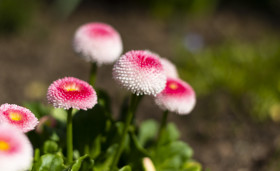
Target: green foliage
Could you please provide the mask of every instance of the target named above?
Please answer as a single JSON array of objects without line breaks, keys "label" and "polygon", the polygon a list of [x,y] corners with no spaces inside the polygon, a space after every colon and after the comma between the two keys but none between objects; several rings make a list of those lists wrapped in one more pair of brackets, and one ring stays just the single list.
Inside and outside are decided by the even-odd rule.
[{"label": "green foliage", "polygon": [[[73,120],[73,127],[74,133],[73,131],[74,142],[74,146],[83,154],[84,150],[83,146],[90,146],[94,143],[99,143],[95,141],[96,138],[103,133],[106,127],[106,122],[108,118],[106,118],[104,109],[98,104],[94,107],[94,108],[87,111],[79,111],[74,115]],[[92,153],[96,153],[93,150]]]},{"label": "green foliage", "polygon": [[96,162],[96,165],[94,167],[94,171],[105,171],[110,170],[111,162],[112,164],[113,157],[116,151],[118,145],[116,144],[114,144],[108,148],[105,152],[100,155]]},{"label": "green foliage", "polygon": [[159,126],[157,122],[153,120],[145,120],[147,121],[142,122],[140,126],[139,127],[139,136],[138,134],[139,139],[139,143],[143,146],[149,143],[149,141],[154,141],[155,136],[158,131]]},{"label": "green foliage", "polygon": [[189,162],[184,163],[183,167],[183,171],[201,171],[202,169],[201,165],[197,162],[193,161],[189,161]]},{"label": "green foliage", "polygon": [[131,170],[130,166],[126,166],[122,167],[119,171],[131,171]]},{"label": "green foliage", "polygon": [[176,124],[171,123],[170,124],[169,123],[164,131],[162,138],[157,142],[156,146],[151,148],[151,159],[152,157],[154,163],[157,170],[167,171],[171,171],[182,170],[184,167],[184,165],[188,164],[191,157],[193,153],[192,149],[185,143],[179,140],[179,132],[175,125]]},{"label": "green foliage", "polygon": [[33,165],[32,171],[51,171],[49,170],[56,171],[60,171],[64,169],[65,169],[63,158],[61,155],[57,154],[46,154],[42,156],[41,156],[39,161]]},{"label": "green foliage", "polygon": [[166,171],[169,170],[179,170],[181,169],[183,164],[189,160],[193,153],[191,149],[188,145],[181,141],[175,141],[164,145],[163,145],[159,147],[155,150],[155,154],[152,157],[154,160],[155,165],[158,170]]},{"label": "green foliage", "polygon": [[280,104],[280,95],[279,83],[280,71],[279,73],[280,58],[279,39],[268,36],[259,41],[247,43],[235,40],[216,46],[211,46],[196,52],[197,53],[190,53],[182,46],[178,50],[178,59],[176,62],[179,68],[180,76],[188,81],[195,89],[198,96],[207,95],[221,90],[228,93],[234,107],[240,110],[245,110],[249,109],[252,115],[259,120],[267,119],[272,106]]},{"label": "green foliage", "polygon": [[159,144],[164,144],[162,145],[170,143],[176,140],[178,140],[178,139],[180,136],[180,134],[175,124],[173,123],[169,123],[164,131],[163,136],[158,141]]},{"label": "green foliage", "polygon": [[86,171],[93,170],[94,161],[88,156],[90,155],[85,155],[77,159],[71,167],[66,170],[70,171]]},{"label": "green foliage", "polygon": [[[37,149],[32,170],[37,171],[51,170],[84,171],[90,170],[97,171],[109,171],[111,166],[114,155],[118,146],[119,138],[124,128],[124,124],[122,121],[116,122],[110,117],[109,109],[104,109],[110,105],[104,102],[87,111],[79,111],[75,113],[73,118],[74,138],[75,159],[73,163],[66,163],[64,160],[65,141],[59,141],[65,139],[65,134],[58,134],[59,130],[65,130],[65,123],[56,128],[52,128],[46,125],[46,129],[39,133],[33,131],[30,136],[32,141],[36,141],[36,137],[40,141],[36,143],[43,143],[43,146],[38,145],[42,152],[42,157]],[[143,158],[148,157],[153,161],[154,167],[158,170],[166,171],[170,170],[177,171],[198,171],[202,169],[199,163],[195,162],[191,159],[192,153],[192,149],[185,143],[179,140],[179,132],[174,123],[169,123],[164,131],[161,139],[157,140],[158,131],[159,126],[157,122],[153,120],[146,120],[138,126],[132,125],[126,137],[125,148],[119,163],[120,170],[125,171],[133,170],[138,171],[144,171]],[[48,107],[38,104],[32,103],[27,105],[31,110],[36,112],[40,116],[47,116],[46,114],[52,111]],[[52,134],[48,133],[50,130],[52,130]],[[55,134],[58,138],[53,138]],[[79,157],[81,153],[83,156]],[[62,112],[61,114],[66,114]]]},{"label": "green foliage", "polygon": [[54,153],[58,152],[58,146],[56,142],[48,140],[49,141],[45,141],[43,148],[43,151],[45,154],[50,153],[54,154]]}]

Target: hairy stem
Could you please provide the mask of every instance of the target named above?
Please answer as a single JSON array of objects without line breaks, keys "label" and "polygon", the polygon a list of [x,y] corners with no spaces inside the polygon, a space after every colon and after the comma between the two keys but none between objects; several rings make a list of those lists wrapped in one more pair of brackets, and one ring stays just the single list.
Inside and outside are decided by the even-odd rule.
[{"label": "hairy stem", "polygon": [[167,110],[163,112],[163,115],[161,121],[159,132],[157,139],[157,144],[158,146],[161,140],[163,135],[166,128],[168,115],[168,110]]},{"label": "hairy stem", "polygon": [[120,142],[112,162],[111,169],[111,171],[114,171],[116,168],[119,161],[119,159],[123,150],[125,143],[126,137],[128,133],[129,128],[134,115],[134,113],[136,109],[138,102],[139,97],[133,94],[132,95],[130,101],[130,105],[127,113],[124,127],[120,140]]},{"label": "hairy stem", "polygon": [[71,107],[68,111],[67,109],[67,136],[66,134],[67,138],[66,136],[67,140],[67,162],[69,163],[73,162],[73,141],[72,126],[72,109]]}]

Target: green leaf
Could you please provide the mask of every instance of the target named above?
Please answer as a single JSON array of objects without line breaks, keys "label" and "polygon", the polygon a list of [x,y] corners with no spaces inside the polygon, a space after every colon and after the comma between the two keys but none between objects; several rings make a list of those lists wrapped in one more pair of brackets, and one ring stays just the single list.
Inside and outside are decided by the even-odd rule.
[{"label": "green leaf", "polygon": [[67,111],[61,108],[53,108],[51,111],[51,115],[58,120],[64,123],[66,122],[67,118]]},{"label": "green leaf", "polygon": [[145,146],[147,143],[148,142],[152,140],[156,137],[158,130],[159,126],[157,122],[154,120],[147,120],[143,122],[142,122],[139,128],[139,136],[138,134],[139,139],[139,143],[143,146]]},{"label": "green leaf", "polygon": [[43,151],[46,155],[46,153],[56,153],[58,150],[58,146],[56,142],[49,140],[47,142],[46,140],[43,147]]},{"label": "green leaf", "polygon": [[93,170],[94,161],[91,159],[89,155],[85,155],[77,159],[73,165],[72,164],[71,170],[68,171],[88,171]]},{"label": "green leaf", "polygon": [[109,96],[106,92],[106,91],[99,89],[95,90],[97,91],[98,99],[98,104],[99,104],[103,107],[104,107],[107,112],[111,113],[111,101]]},{"label": "green leaf", "polygon": [[148,152],[144,149],[138,141],[137,137],[136,136],[132,131],[130,134],[129,132],[129,145],[125,147],[125,150],[122,156],[122,160],[126,162],[126,163],[130,165],[132,170],[143,170],[143,158],[149,156]]},{"label": "green leaf", "polygon": [[[104,141],[102,145],[102,151],[104,151],[108,149],[108,148],[114,144],[115,144],[119,143],[119,139],[122,133],[122,131],[124,128],[124,123],[122,122],[117,122],[113,124],[112,124],[109,130],[104,134],[103,141]],[[127,140],[125,141],[128,141],[128,137]]]},{"label": "green leaf", "polygon": [[94,171],[109,171],[110,169],[111,164],[115,153],[118,146],[118,144],[113,144],[113,145],[109,147],[105,153],[99,156],[96,160],[96,164],[94,166]]},{"label": "green leaf", "polygon": [[32,168],[36,170],[34,171],[60,171],[64,169],[65,169],[65,167],[63,163],[63,157],[57,154],[46,154],[42,156],[41,157],[38,163],[36,163],[35,167]]},{"label": "green leaf", "polygon": [[159,170],[163,171],[180,169],[186,161],[190,159],[193,153],[192,149],[185,143],[181,141],[175,141],[158,147],[157,146],[155,152],[152,157],[156,168]]},{"label": "green leaf", "polygon": [[121,171],[131,171],[131,167],[128,165],[126,166],[125,166],[118,170]]},{"label": "green leaf", "polygon": [[[81,110],[76,113],[73,118],[73,136],[74,148],[78,149],[79,150],[81,154],[85,154],[85,150],[84,148],[86,145],[88,149],[86,151],[87,153],[92,150],[91,147],[97,137],[105,133],[108,118],[105,113],[106,112],[104,108],[101,105],[97,104],[92,109],[85,111]],[[96,156],[92,156],[90,157],[94,157]]]},{"label": "green leaf", "polygon": [[[124,125],[122,122],[117,122],[113,124],[112,125],[108,131],[102,138],[101,151],[100,155],[97,156],[97,158],[95,158],[95,162],[94,171],[110,171],[110,167],[114,156],[116,152],[117,146],[118,148],[119,139],[121,135]],[[127,145],[129,140],[128,137],[127,135],[126,142]]]},{"label": "green leaf", "polygon": [[174,141],[178,140],[180,136],[180,134],[175,124],[173,123],[169,123],[166,128],[163,132],[161,139],[158,141],[160,141],[159,144],[167,144]]},{"label": "green leaf", "polygon": [[195,161],[189,161],[185,163],[184,162],[183,169],[182,171],[201,171],[202,169],[201,165],[197,162]]},{"label": "green leaf", "polygon": [[90,155],[93,159],[97,157],[101,152],[101,147],[102,137],[100,134],[99,136],[95,138],[94,142],[92,143],[92,147],[90,151]]}]

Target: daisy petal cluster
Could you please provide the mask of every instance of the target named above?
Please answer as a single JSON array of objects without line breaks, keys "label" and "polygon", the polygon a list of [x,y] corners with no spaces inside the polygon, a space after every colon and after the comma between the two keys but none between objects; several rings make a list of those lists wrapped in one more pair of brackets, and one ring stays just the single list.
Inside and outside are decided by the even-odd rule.
[{"label": "daisy petal cluster", "polygon": [[104,23],[95,22],[91,23],[90,23],[80,26],[77,30],[75,34],[73,43],[75,52],[79,53],[87,60],[93,62],[95,62],[100,65],[114,62],[121,54],[123,49],[122,42],[121,38],[119,34],[114,28],[109,25]]},{"label": "daisy petal cluster", "polygon": [[195,93],[191,86],[187,83],[179,79],[175,78],[167,78],[167,81],[165,89],[159,94],[156,96],[155,100],[156,104],[160,106],[163,110],[168,110],[172,112],[175,112],[179,114],[187,114],[194,108],[196,101]]},{"label": "daisy petal cluster", "polygon": [[165,58],[161,58],[161,62],[164,70],[167,77],[176,78],[180,77],[179,76],[177,71],[176,66],[167,59]]},{"label": "daisy petal cluster", "polygon": [[33,130],[38,123],[38,120],[30,110],[26,108],[13,104],[4,104],[0,106],[0,124],[7,124],[17,128],[24,132],[27,132]]},{"label": "daisy petal cluster", "polygon": [[66,78],[59,79],[55,81],[50,85],[48,89],[47,96],[48,102],[54,106],[54,107],[68,109],[72,108],[81,109],[85,110],[90,109],[97,103],[97,96],[95,90],[86,82],[76,78],[72,77],[64,77]]},{"label": "daisy petal cluster", "polygon": [[150,54],[158,57],[159,58],[163,68],[166,76],[169,77],[173,78],[177,78],[179,77],[176,66],[171,62],[167,59],[162,57],[158,54],[149,50],[146,50],[144,51]]},{"label": "daisy petal cluster", "polygon": [[146,51],[140,50],[133,50],[128,52],[119,58],[115,64],[113,68],[113,78],[122,86],[129,90],[133,93],[139,95],[154,95],[154,96],[163,90],[165,86],[166,81],[166,77],[161,63],[159,57],[150,53]]},{"label": "daisy petal cluster", "polygon": [[31,144],[28,139],[19,129],[12,127],[9,125],[0,125],[0,170],[3,171],[19,171],[26,170],[30,169],[31,163],[32,165],[33,154],[33,150]]}]

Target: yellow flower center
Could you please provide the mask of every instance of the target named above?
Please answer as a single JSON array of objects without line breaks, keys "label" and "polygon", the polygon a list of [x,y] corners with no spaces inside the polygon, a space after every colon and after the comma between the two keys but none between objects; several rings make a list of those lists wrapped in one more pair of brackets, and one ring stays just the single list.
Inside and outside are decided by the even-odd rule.
[{"label": "yellow flower center", "polygon": [[79,91],[79,87],[75,84],[68,84],[70,85],[66,85],[64,88],[65,90],[69,92],[70,91]]},{"label": "yellow flower center", "polygon": [[0,151],[8,151],[10,148],[10,146],[7,142],[0,140]]},{"label": "yellow flower center", "polygon": [[175,90],[179,87],[178,86],[176,83],[170,83],[169,86],[170,89]]},{"label": "yellow flower center", "polygon": [[19,113],[16,112],[13,112],[9,113],[9,115],[10,119],[14,121],[18,121],[22,120],[22,115]]}]

